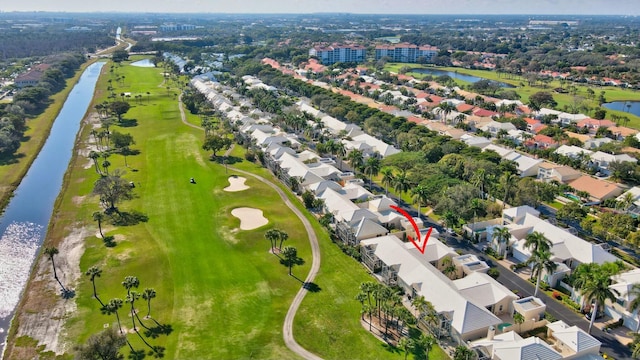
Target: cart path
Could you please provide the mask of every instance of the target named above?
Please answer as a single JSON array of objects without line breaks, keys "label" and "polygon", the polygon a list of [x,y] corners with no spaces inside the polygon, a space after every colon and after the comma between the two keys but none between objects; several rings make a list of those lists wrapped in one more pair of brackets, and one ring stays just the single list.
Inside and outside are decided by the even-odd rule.
[{"label": "cart path", "polygon": [[[230,166],[228,168],[239,173],[252,177],[258,180],[274,189],[288,208],[298,217],[303,224],[307,233],[311,245],[312,255],[312,263],[311,268],[302,286],[296,295],[286,315],[283,327],[283,336],[286,346],[292,351],[306,359],[320,360],[322,358],[312,353],[301,346],[295,341],[293,334],[293,321],[296,314],[302,301],[308,292],[306,285],[312,283],[319,271],[321,259],[320,251],[317,236],[310,222],[304,215],[289,199],[284,191],[274,183],[261,176]],[[182,102],[180,96],[179,107],[182,122],[186,125],[196,129],[203,130],[203,128],[190,123],[186,119]],[[233,149],[234,144],[224,153],[227,157]]]}]

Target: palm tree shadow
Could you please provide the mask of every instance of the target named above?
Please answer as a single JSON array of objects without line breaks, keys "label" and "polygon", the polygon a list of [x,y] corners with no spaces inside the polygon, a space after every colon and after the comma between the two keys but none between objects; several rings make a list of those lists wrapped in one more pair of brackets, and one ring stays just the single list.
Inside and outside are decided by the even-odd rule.
[{"label": "palm tree shadow", "polygon": [[65,288],[61,289],[61,296],[65,299],[70,299],[75,297],[75,290],[71,289],[70,289]]},{"label": "palm tree shadow", "polygon": [[153,320],[157,325],[153,327],[148,328],[145,332],[145,336],[152,338],[157,338],[162,335],[168,335],[172,333],[173,329],[171,324],[161,324],[154,320]]},{"label": "palm tree shadow", "polygon": [[320,292],[322,289],[320,286],[315,283],[311,282],[305,282],[303,285],[304,288],[308,291],[314,293]]}]

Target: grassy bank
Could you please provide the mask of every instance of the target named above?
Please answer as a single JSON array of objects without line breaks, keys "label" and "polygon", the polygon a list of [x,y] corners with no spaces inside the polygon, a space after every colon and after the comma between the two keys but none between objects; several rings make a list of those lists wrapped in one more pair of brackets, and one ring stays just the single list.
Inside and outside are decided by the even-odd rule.
[{"label": "grassy bank", "polygon": [[0,160],[0,211],[3,211],[11,198],[14,191],[20,183],[46,141],[54,122],[70,92],[86,68],[96,60],[91,60],[81,66],[74,77],[67,80],[65,88],[61,91],[51,97],[52,102],[43,113],[36,117],[27,120],[27,124],[28,128],[24,135],[25,141],[22,142],[19,148],[14,155]]}]

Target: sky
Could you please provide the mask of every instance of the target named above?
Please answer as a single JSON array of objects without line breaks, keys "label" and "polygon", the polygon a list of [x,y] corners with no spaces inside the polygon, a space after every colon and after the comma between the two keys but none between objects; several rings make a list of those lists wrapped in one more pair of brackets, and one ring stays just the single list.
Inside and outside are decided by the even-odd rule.
[{"label": "sky", "polygon": [[93,0],[1,0],[0,11],[52,11],[75,12],[115,12],[194,13],[296,13],[339,12],[385,14],[552,14],[565,15],[569,14],[584,15],[640,15],[640,0]]}]

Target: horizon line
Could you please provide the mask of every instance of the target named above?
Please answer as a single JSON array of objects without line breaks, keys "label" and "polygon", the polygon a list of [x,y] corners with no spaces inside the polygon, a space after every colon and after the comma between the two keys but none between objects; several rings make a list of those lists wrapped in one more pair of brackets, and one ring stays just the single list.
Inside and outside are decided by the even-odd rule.
[{"label": "horizon line", "polygon": [[563,14],[555,13],[474,13],[381,13],[334,12],[254,12],[196,12],[164,11],[166,12],[133,11],[127,12],[115,10],[99,11],[62,11],[40,10],[4,10],[0,9],[0,14],[14,14],[12,13],[24,14],[32,13],[45,14],[49,13],[54,14],[150,14],[165,15],[169,14],[188,15],[358,15],[381,16],[467,16],[471,17],[478,16],[592,16],[605,17],[609,16],[622,17],[638,17],[640,14],[606,14],[586,13],[582,14],[570,13]]}]

